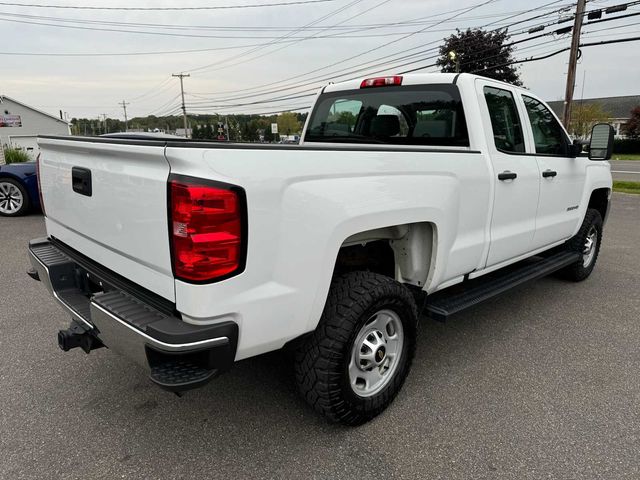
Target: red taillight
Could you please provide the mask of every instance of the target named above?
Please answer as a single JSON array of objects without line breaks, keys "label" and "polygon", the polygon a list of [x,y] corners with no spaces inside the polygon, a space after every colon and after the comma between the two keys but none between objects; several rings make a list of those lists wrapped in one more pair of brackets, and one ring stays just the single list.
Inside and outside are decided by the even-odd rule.
[{"label": "red taillight", "polygon": [[210,185],[205,181],[183,177],[178,177],[169,181],[170,187],[171,235],[174,271],[177,278],[192,282],[207,282],[229,276],[240,271],[244,263],[243,238],[243,224],[244,202],[238,190]]},{"label": "red taillight", "polygon": [[402,84],[403,76],[389,76],[387,77],[383,77],[371,78],[363,80],[360,86],[360,88],[380,87],[385,86],[397,86]]},{"label": "red taillight", "polygon": [[36,158],[36,170],[37,182],[39,197],[42,213],[46,216],[45,206],[44,203],[43,198],[41,181],[41,177],[40,158],[41,154],[39,153]]}]

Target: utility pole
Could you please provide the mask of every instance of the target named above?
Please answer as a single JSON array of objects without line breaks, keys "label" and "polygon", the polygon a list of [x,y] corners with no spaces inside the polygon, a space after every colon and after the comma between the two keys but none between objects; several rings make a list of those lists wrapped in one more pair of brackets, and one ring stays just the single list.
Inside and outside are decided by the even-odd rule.
[{"label": "utility pole", "polygon": [[123,108],[124,112],[125,128],[125,132],[129,131],[128,130],[128,123],[126,106],[130,104],[124,100],[118,105],[121,105]]},{"label": "utility pole", "polygon": [[563,123],[566,128],[569,128],[573,96],[575,85],[575,77],[579,50],[581,30],[585,8],[586,0],[577,0],[575,19],[572,34],[572,40],[570,50],[570,56],[567,77],[563,115]]},{"label": "utility pole", "polygon": [[180,80],[181,93],[182,103],[181,105],[183,113],[183,121],[184,125],[185,137],[188,138],[187,127],[187,116],[185,104],[184,93],[183,82],[183,78],[188,77],[190,77],[190,74],[185,74],[181,73],[179,74],[172,74],[172,77],[178,77]]},{"label": "utility pole", "polygon": [[105,134],[108,133],[107,128],[107,115],[106,113],[102,113],[103,120],[104,132]]}]

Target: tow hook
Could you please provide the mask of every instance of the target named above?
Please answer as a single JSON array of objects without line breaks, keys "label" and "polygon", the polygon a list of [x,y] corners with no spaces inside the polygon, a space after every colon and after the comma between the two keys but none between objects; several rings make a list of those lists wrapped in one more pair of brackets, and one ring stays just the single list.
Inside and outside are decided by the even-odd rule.
[{"label": "tow hook", "polygon": [[58,331],[58,344],[60,349],[66,352],[74,348],[80,347],[85,353],[89,354],[91,350],[93,350],[104,347],[104,344],[94,335],[76,322],[72,321],[71,325],[68,329]]}]

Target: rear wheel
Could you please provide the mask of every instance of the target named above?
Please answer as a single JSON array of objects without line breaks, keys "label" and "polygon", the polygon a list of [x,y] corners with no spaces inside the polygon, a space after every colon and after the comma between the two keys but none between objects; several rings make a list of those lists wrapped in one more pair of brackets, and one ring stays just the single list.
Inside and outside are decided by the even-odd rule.
[{"label": "rear wheel", "polygon": [[29,199],[25,189],[19,182],[9,178],[2,178],[0,181],[0,215],[5,216],[17,216],[25,214],[29,207]]},{"label": "rear wheel", "polygon": [[577,262],[567,267],[560,272],[563,277],[573,281],[581,281],[586,279],[594,269],[599,253],[602,237],[603,225],[600,213],[594,209],[588,209],[581,227],[577,234],[569,241],[567,245],[570,250],[580,253],[581,255]]},{"label": "rear wheel", "polygon": [[359,425],[373,418],[384,410],[393,400],[399,391],[410,369],[415,349],[417,310],[413,297],[406,287],[388,277],[370,272],[353,272],[334,279],[326,305],[317,329],[299,347],[296,354],[296,379],[301,393],[308,403],[329,420],[349,425]]}]

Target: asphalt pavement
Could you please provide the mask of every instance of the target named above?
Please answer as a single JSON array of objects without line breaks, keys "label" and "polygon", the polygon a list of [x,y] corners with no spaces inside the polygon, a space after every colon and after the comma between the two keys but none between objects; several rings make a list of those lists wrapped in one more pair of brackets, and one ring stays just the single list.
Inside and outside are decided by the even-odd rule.
[{"label": "asphalt pavement", "polygon": [[7,479],[288,478],[555,479],[640,479],[640,196],[613,194],[613,205],[596,271],[585,283],[569,283],[550,276],[463,313],[445,325],[423,319],[414,367],[401,394],[384,414],[359,429],[327,424],[296,396],[288,358],[279,352],[244,361],[206,387],[178,397],[153,386],[139,368],[109,350],[61,352],[56,345],[56,331],[67,326],[67,318],[41,285],[27,277],[26,241],[45,234],[41,215],[14,219],[0,218],[0,479]]},{"label": "asphalt pavement", "polygon": [[640,160],[610,160],[613,179],[615,180],[622,181],[631,181],[640,182]]}]

